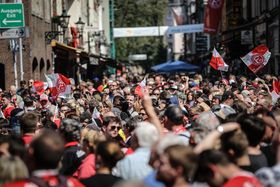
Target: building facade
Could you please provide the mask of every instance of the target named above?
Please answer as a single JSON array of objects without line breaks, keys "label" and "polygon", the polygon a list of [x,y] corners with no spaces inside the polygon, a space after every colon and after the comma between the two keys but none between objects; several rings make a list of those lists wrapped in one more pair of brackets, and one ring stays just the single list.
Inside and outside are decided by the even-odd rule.
[{"label": "building facade", "polygon": [[[96,67],[100,61],[111,57],[110,50],[111,39],[110,32],[110,16],[109,12],[110,8],[109,0],[65,0],[63,1],[53,0],[53,6],[56,10],[53,16],[54,24],[53,31],[57,31],[64,34],[53,38],[56,40],[52,42],[54,61],[54,71],[57,73],[61,73],[68,77],[73,78],[77,83],[82,80],[90,79],[93,73],[92,72]],[[59,20],[64,13],[68,16],[69,21],[66,28]],[[79,28],[83,22],[83,29]]]},{"label": "building facade", "polygon": [[[46,46],[44,33],[51,29],[51,16],[50,1],[32,0],[21,0],[23,1],[15,0],[0,0],[0,3],[23,3],[24,9],[25,22],[26,32],[29,33],[27,37],[22,38],[22,42],[23,46],[22,55],[23,72],[20,71],[20,58],[18,48],[19,50],[19,39],[14,39],[13,41],[10,39],[0,39],[0,86],[3,89],[8,89],[10,85],[18,85],[21,78],[21,74],[23,74],[23,80],[34,79],[38,80],[43,79],[44,74],[52,71],[51,47],[47,45]],[[13,53],[11,50],[12,44],[14,44],[15,50],[15,59],[16,63],[14,61]],[[16,65],[16,72],[14,67],[15,63]]]},{"label": "building facade", "polygon": [[237,67],[236,70],[241,68],[245,73],[246,68],[242,62],[241,63],[240,57],[243,56],[255,47],[261,44],[266,44],[272,54],[269,62],[266,67],[261,71],[264,73],[271,73],[276,75],[280,75],[279,64],[280,57],[279,54],[280,46],[279,37],[279,25],[280,5],[279,0],[226,0],[224,5],[220,35],[216,36],[219,42],[224,49],[226,53],[230,63],[233,63],[231,67]]}]

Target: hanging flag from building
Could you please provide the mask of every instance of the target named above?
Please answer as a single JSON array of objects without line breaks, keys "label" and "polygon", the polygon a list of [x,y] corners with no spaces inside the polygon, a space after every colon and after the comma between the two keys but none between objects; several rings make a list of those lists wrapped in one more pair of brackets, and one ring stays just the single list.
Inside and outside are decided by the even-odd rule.
[{"label": "hanging flag from building", "polygon": [[44,93],[44,92],[47,88],[48,87],[48,83],[47,82],[39,81],[34,81],[32,88],[32,91],[35,92],[40,95]]},{"label": "hanging flag from building", "polygon": [[175,19],[175,25],[185,25],[187,21],[186,11],[187,12],[184,6],[177,6],[175,7],[171,7],[174,19]]},{"label": "hanging flag from building", "polygon": [[268,49],[265,45],[259,45],[246,55],[243,57],[241,57],[242,60],[248,67],[252,72],[256,73],[265,66],[268,62],[270,58],[271,54]]},{"label": "hanging flag from building", "polygon": [[216,49],[214,48],[213,50],[212,57],[210,61],[210,66],[216,70],[225,71],[227,72],[228,71],[228,67],[229,67],[224,61],[223,59]]},{"label": "hanging flag from building", "polygon": [[45,75],[48,85],[49,88],[51,92],[53,98],[55,99],[58,97],[66,98],[70,96],[71,92],[71,84],[70,80],[61,74],[57,73],[53,74]]},{"label": "hanging flag from building", "polygon": [[70,30],[71,30],[72,40],[72,44],[71,44],[74,48],[78,48],[79,46],[79,39],[78,35],[79,35],[77,27],[71,27]]},{"label": "hanging flag from building", "polygon": [[207,33],[212,34],[216,34],[218,30],[219,22],[220,24],[222,10],[223,6],[224,0],[208,0],[208,3],[205,9],[204,22],[204,32]]},{"label": "hanging flag from building", "polygon": [[135,94],[139,96],[139,97],[143,97],[144,90],[146,86],[147,82],[147,74],[144,78],[135,89]]}]

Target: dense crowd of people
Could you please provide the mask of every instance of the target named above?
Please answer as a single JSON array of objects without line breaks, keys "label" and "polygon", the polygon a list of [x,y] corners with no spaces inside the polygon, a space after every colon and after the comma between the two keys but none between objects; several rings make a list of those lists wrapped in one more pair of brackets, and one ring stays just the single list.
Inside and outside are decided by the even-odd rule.
[{"label": "dense crowd of people", "polygon": [[51,92],[48,88],[43,93],[37,94],[33,88],[34,80],[20,81],[20,89],[10,85],[9,90],[0,90],[1,107],[0,114],[0,186],[9,187],[46,186],[99,187],[121,186],[156,187],[206,186],[215,187],[276,187],[280,181],[280,126],[280,107],[277,94],[273,89],[273,81],[278,79],[270,75],[265,75],[261,78],[250,79],[245,76],[237,76],[231,75],[220,78],[203,78],[200,74],[191,75],[181,74],[169,75],[154,74],[147,76],[131,75],[124,73],[118,76],[114,75],[72,85],[72,97],[63,97],[53,98]]}]

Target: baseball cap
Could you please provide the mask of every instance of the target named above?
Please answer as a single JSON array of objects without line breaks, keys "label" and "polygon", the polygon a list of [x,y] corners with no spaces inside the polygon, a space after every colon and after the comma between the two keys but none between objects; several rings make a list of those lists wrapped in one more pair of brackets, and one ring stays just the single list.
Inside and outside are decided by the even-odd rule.
[{"label": "baseball cap", "polygon": [[244,96],[242,97],[247,97],[251,94],[250,93],[248,90],[244,90],[240,93]]},{"label": "baseball cap", "polygon": [[198,85],[196,82],[192,81],[190,83],[189,81],[189,86],[192,87],[194,87]]},{"label": "baseball cap", "polygon": [[231,114],[235,114],[236,112],[232,107],[225,105],[221,104],[220,106],[221,106],[220,110],[214,112],[217,116],[223,119],[227,119],[225,118]]},{"label": "baseball cap", "polygon": [[46,94],[42,94],[40,97],[40,101],[46,100],[47,102],[48,100],[48,96]]},{"label": "baseball cap", "polygon": [[177,85],[173,85],[169,88],[172,89],[177,90],[178,89]]},{"label": "baseball cap", "polygon": [[168,83],[170,84],[174,84],[176,82],[173,80],[169,80]]}]

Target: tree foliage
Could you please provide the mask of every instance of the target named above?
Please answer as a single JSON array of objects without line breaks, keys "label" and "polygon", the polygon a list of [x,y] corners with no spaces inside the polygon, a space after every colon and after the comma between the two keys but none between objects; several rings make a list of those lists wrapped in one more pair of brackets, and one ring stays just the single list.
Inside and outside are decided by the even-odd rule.
[{"label": "tree foliage", "polygon": [[[160,26],[164,25],[167,8],[168,0],[115,0],[115,27],[139,27]],[[156,36],[154,37],[140,37],[118,38],[115,39],[116,45],[116,55],[117,59],[122,60],[127,60],[129,55],[136,54],[147,54],[148,58],[148,62],[150,65],[153,64],[160,63],[166,60],[166,49],[163,44],[163,36]]]}]

